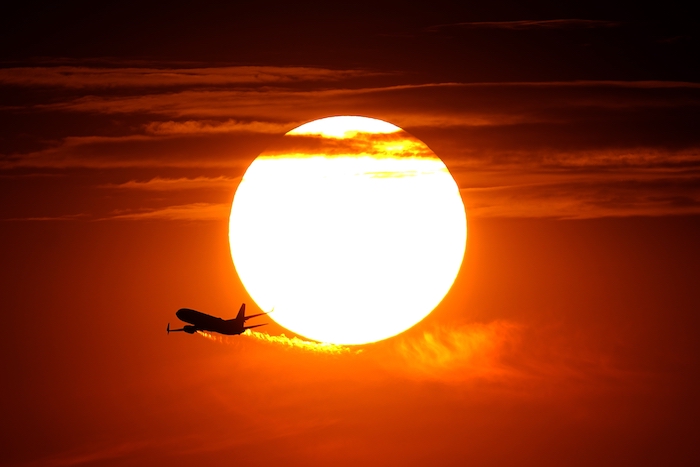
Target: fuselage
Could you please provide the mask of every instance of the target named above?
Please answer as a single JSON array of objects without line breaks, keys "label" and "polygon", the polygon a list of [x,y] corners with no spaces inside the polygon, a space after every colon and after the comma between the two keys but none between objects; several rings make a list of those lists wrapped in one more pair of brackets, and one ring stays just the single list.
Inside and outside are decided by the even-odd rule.
[{"label": "fuselage", "polygon": [[232,335],[241,334],[246,329],[243,322],[238,323],[236,319],[226,320],[203,313],[192,309],[183,308],[176,311],[176,316],[181,320],[194,326],[193,332],[201,330],[204,331],[215,332],[226,335]]}]

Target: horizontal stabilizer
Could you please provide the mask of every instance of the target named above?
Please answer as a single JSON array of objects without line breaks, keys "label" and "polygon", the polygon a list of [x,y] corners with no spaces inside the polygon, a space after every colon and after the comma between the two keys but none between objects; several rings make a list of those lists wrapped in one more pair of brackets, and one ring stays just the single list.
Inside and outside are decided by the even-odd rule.
[{"label": "horizontal stabilizer", "polygon": [[167,329],[167,333],[174,332],[184,331],[184,328],[178,329],[170,329],[170,326],[168,322]]},{"label": "horizontal stabilizer", "polygon": [[248,319],[264,315],[266,315],[270,312],[264,312],[266,313],[261,313],[248,316],[244,317],[244,320],[248,320]]},{"label": "horizontal stabilizer", "polygon": [[266,325],[269,323],[265,323],[261,324],[245,327],[244,330],[246,330],[262,326]]}]

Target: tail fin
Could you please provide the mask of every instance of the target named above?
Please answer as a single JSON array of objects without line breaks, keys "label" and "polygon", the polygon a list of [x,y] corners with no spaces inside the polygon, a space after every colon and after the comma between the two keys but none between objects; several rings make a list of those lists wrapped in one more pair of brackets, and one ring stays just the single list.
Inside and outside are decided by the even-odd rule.
[{"label": "tail fin", "polygon": [[245,320],[245,303],[242,303],[242,304],[239,310],[238,314],[236,318],[236,321],[244,322]]}]

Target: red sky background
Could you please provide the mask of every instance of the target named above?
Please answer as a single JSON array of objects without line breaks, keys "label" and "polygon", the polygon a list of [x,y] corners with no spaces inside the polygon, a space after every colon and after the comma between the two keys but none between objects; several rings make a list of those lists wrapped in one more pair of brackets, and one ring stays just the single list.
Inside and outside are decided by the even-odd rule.
[{"label": "red sky background", "polygon": [[[697,462],[700,304],[700,80],[697,16],[670,2],[646,7],[598,2],[567,6],[556,2],[488,2],[484,5],[368,3],[310,5],[198,4],[183,6],[154,2],[29,4],[0,17],[0,240],[2,314],[0,418],[3,466],[207,465],[528,465],[689,465]],[[228,249],[228,211],[238,182],[249,163],[287,131],[314,118],[345,114],[381,118],[408,130],[444,160],[459,185],[468,213],[468,242],[464,265],[451,292],[430,316],[403,335],[375,344],[325,354],[244,336],[222,339],[164,333],[177,308],[188,307],[231,318],[243,301],[256,309],[237,278]],[[294,335],[272,323],[265,330],[272,335]]]}]

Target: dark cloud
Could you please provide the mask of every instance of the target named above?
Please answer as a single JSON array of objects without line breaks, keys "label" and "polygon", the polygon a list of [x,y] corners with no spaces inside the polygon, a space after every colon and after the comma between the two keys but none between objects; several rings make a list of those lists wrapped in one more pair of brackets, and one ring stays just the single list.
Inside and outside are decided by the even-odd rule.
[{"label": "dark cloud", "polygon": [[[0,160],[3,171],[96,169],[150,171],[151,175],[132,173],[129,178],[106,183],[113,187],[163,188],[160,192],[171,200],[152,206],[152,213],[131,209],[122,215],[130,219],[193,217],[189,210],[169,208],[221,202],[202,195],[213,185],[193,182],[194,177],[175,174],[173,169],[220,170],[202,176],[204,180],[240,177],[248,163],[262,152],[341,153],[369,151],[397,135],[374,135],[371,140],[332,140],[309,137],[279,138],[283,134],[306,121],[331,115],[363,115],[384,119],[405,129],[424,142],[445,161],[461,188],[471,216],[578,217],[679,214],[696,212],[696,191],[685,182],[700,170],[700,144],[697,114],[700,109],[700,86],[696,83],[657,81],[602,81],[404,84],[389,86],[344,87],[357,71],[299,68],[241,67],[173,69],[173,76],[164,76],[155,69],[67,67],[47,68],[31,68],[33,83],[76,79],[76,86],[94,86],[92,95],[54,94],[50,102],[40,99],[33,106],[4,108],[5,115],[35,115],[60,124],[70,116],[102,122],[85,136],[68,135],[44,141],[39,150],[6,152]],[[114,93],[98,86],[113,78],[121,86],[154,85],[149,92]],[[287,85],[292,80],[339,80],[334,88],[312,85],[294,88]],[[3,76],[19,80],[28,69],[6,69]],[[10,147],[24,128],[18,126],[6,135]],[[274,86],[250,87],[248,81],[257,79],[261,83],[277,80]],[[158,89],[169,82],[183,85],[182,89]],[[60,69],[80,72],[63,79]],[[31,217],[60,218],[63,212]],[[92,215],[101,218],[115,217],[104,213]],[[137,121],[130,125],[113,123]]]},{"label": "dark cloud", "polygon": [[189,135],[155,136],[139,134],[129,136],[111,137],[98,136],[90,137],[69,137],[45,149],[24,154],[16,154],[5,156],[0,161],[0,168],[7,170],[21,168],[52,168],[56,169],[81,168],[103,169],[168,167],[197,168],[215,167],[232,169],[243,168],[264,149],[268,138],[260,135],[247,133],[235,134],[215,134],[205,138]]},{"label": "dark cloud", "polygon": [[600,20],[578,19],[554,19],[550,20],[531,20],[509,21],[496,21],[466,22],[440,25],[430,27],[426,30],[435,31],[448,28],[491,29],[520,30],[547,29],[578,29],[611,28],[618,27],[624,23],[616,21]]},{"label": "dark cloud", "polygon": [[381,74],[358,70],[336,70],[320,68],[298,67],[242,66],[235,67],[191,68],[108,67],[66,66],[57,66],[20,67],[0,69],[0,85],[29,87],[106,88],[135,87],[140,88],[190,86],[263,85],[298,82],[316,82],[346,80],[352,78],[371,76]]},{"label": "dark cloud", "polygon": [[566,219],[580,219],[609,217],[684,215],[700,215],[700,177],[679,179],[673,178],[605,180],[594,176],[587,179],[573,179],[567,183],[563,181],[530,185],[497,186],[486,188],[466,188],[461,190],[469,217],[520,217]]}]

